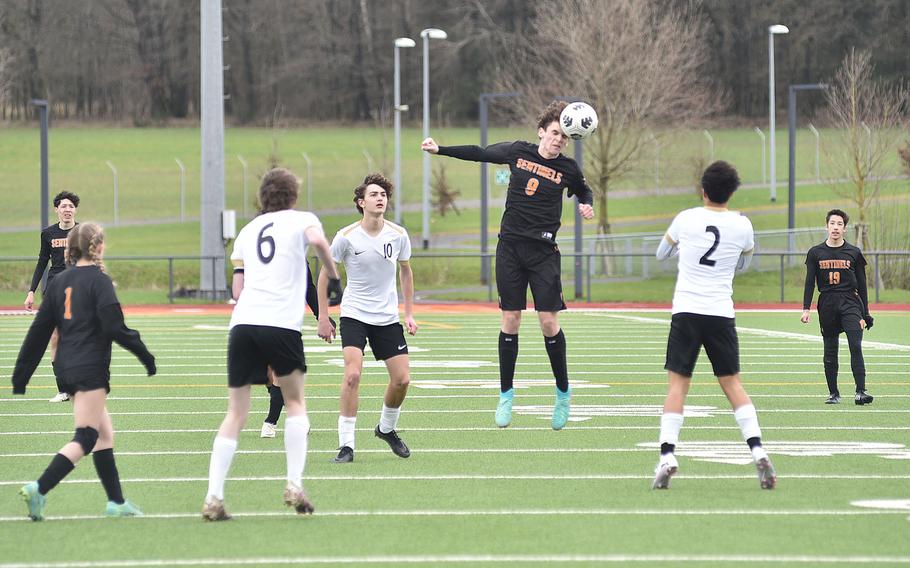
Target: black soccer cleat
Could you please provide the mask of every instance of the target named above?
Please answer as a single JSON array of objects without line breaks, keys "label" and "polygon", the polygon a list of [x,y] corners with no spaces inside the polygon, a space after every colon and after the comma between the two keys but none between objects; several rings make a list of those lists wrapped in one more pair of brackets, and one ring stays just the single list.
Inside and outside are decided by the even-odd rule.
[{"label": "black soccer cleat", "polygon": [[410,453],[409,449],[394,430],[388,433],[381,432],[378,424],[374,431],[375,436],[385,441],[396,455],[403,458],[409,457]]},{"label": "black soccer cleat", "polygon": [[349,463],[354,461],[354,450],[348,446],[342,446],[339,450],[339,452],[336,457],[331,460],[335,463]]},{"label": "black soccer cleat", "polygon": [[825,404],[833,405],[834,404],[839,404],[840,402],[840,398],[839,394],[830,394],[828,398],[825,400]]},{"label": "black soccer cleat", "polygon": [[874,397],[864,390],[860,391],[857,391],[855,395],[854,401],[856,405],[863,405],[870,404],[874,401]]}]

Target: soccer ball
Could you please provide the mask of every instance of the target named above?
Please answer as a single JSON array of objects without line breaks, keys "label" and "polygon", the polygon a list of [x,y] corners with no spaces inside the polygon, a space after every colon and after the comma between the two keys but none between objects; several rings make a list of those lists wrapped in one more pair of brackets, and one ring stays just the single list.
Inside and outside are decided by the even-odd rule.
[{"label": "soccer ball", "polygon": [[560,125],[563,131],[568,137],[578,140],[587,138],[598,126],[598,119],[596,111],[589,105],[583,102],[575,102],[567,105],[560,115]]}]

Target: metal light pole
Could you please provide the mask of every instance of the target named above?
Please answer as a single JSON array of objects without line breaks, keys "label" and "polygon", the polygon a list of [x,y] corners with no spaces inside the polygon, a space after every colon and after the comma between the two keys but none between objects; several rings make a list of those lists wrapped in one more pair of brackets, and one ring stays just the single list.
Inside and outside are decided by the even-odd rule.
[{"label": "metal light pole", "polygon": [[770,133],[770,198],[772,202],[776,201],[776,176],[775,141],[775,82],[774,59],[774,35],[789,33],[789,28],[783,25],[777,24],[768,27],[769,49],[769,111]]},{"label": "metal light pole", "polygon": [[248,164],[242,155],[237,155],[237,158],[241,164],[242,168],[242,188],[241,192],[242,196],[242,205],[241,209],[244,220],[247,216],[247,192]]},{"label": "metal light pole", "polygon": [[788,130],[789,154],[788,207],[788,250],[792,252],[795,248],[795,237],[794,233],[795,225],[795,203],[796,199],[795,188],[796,132],[796,92],[804,90],[820,90],[828,88],[826,84],[818,83],[814,84],[802,84],[790,85],[788,91]]},{"label": "metal light pole", "polygon": [[113,178],[113,226],[119,226],[119,176],[116,168],[111,161],[105,161],[106,164],[112,172]]},{"label": "metal light pole", "polygon": [[181,223],[185,221],[185,192],[186,188],[185,179],[185,167],[181,160],[175,157],[175,161],[179,168],[180,172],[180,215],[179,219]]},{"label": "metal light pole", "polygon": [[313,212],[312,187],[312,164],[311,160],[306,152],[302,152],[301,155],[306,163],[307,179],[307,211]]},{"label": "metal light pole", "polygon": [[754,127],[754,131],[757,133],[761,140],[762,154],[762,183],[763,185],[767,182],[766,177],[767,173],[766,164],[766,155],[765,136],[759,127]]},{"label": "metal light pole", "polygon": [[[446,31],[434,28],[429,28],[421,31],[420,35],[423,40],[423,138],[429,137],[429,120],[430,116],[429,95],[429,39],[447,39]],[[430,236],[429,223],[429,189],[430,167],[430,155],[424,151],[423,163],[422,210],[422,239],[423,249],[428,249]]]},{"label": "metal light pole", "polygon": [[402,191],[401,180],[401,112],[409,110],[407,105],[401,105],[400,97],[400,59],[399,48],[412,48],[417,45],[413,39],[401,37],[395,39],[394,44],[394,134],[395,158],[394,173],[395,195],[395,210],[394,217],[395,223],[400,225],[402,221],[401,200]]}]

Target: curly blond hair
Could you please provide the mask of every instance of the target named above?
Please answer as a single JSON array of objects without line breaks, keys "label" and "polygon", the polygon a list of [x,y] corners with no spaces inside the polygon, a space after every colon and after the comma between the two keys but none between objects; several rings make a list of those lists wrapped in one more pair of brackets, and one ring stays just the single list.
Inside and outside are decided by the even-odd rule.
[{"label": "curly blond hair", "polygon": [[103,228],[97,223],[88,222],[76,225],[69,233],[67,240],[66,251],[66,262],[68,266],[73,266],[80,260],[85,259],[89,259],[104,272],[105,268],[101,257],[98,251],[99,247],[104,241],[104,235]]}]

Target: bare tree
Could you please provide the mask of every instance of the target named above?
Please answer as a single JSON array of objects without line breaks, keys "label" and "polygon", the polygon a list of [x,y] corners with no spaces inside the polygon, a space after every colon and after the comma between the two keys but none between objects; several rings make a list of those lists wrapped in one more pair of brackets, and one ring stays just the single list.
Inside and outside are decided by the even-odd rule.
[{"label": "bare tree", "polygon": [[[852,49],[845,57],[839,70],[826,92],[828,121],[838,133],[826,146],[825,153],[830,163],[832,179],[829,183],[835,193],[853,202],[858,209],[857,234],[856,242],[864,248],[870,248],[868,229],[869,209],[878,197],[884,176],[889,173],[886,158],[892,157],[907,122],[907,106],[910,102],[905,84],[887,85],[873,78],[874,65],[868,52],[858,52]],[[836,183],[837,178],[847,178],[848,184]]]},{"label": "bare tree", "polygon": [[521,104],[526,114],[533,116],[550,100],[560,97],[580,97],[591,103],[599,113],[600,126],[588,140],[585,164],[586,177],[595,194],[599,235],[610,234],[608,194],[614,183],[633,168],[639,153],[650,141],[650,129],[657,125],[678,124],[721,109],[723,100],[706,76],[705,70],[709,55],[703,35],[707,24],[692,4],[662,4],[632,0],[570,0],[538,4],[532,28],[537,31],[526,45],[512,50],[513,58],[503,67],[501,88],[522,92]]}]

